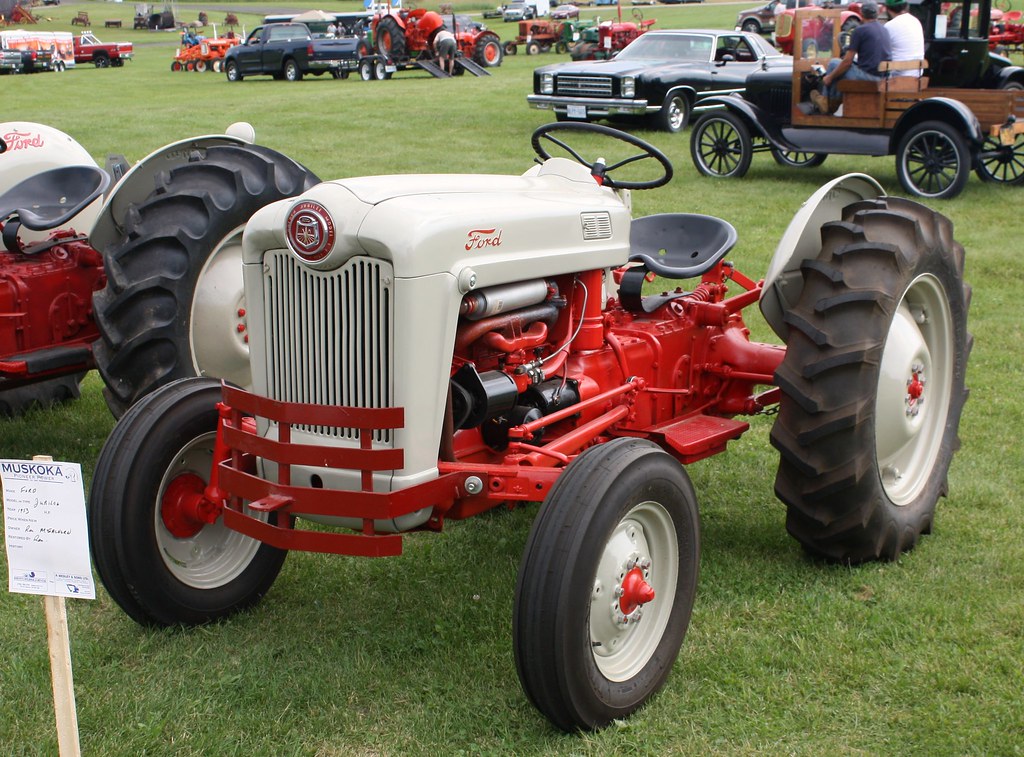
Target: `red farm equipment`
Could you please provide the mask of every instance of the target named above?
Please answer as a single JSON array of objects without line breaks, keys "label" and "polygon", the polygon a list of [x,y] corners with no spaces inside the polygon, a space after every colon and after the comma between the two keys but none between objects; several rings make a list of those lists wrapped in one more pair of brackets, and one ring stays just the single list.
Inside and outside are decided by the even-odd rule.
[{"label": "red farm equipment", "polygon": [[989,49],[993,52],[1003,55],[1013,52],[1020,53],[1024,50],[1024,12],[1017,10],[1005,12],[1000,19],[992,22],[989,37]]},{"label": "red farm equipment", "polygon": [[[248,360],[239,263],[242,229],[247,218],[261,206],[312,186],[317,177],[280,153],[252,144],[253,130],[247,123],[229,127],[227,134],[196,137],[166,145],[130,168],[122,158],[104,171],[74,139],[51,127],[27,122],[0,122],[0,416],[20,414],[34,404],[45,405],[77,397],[84,372],[97,367],[104,381],[108,406],[118,416],[140,397],[174,378],[208,372],[248,384]],[[235,207],[234,218],[201,224],[182,234],[179,217],[184,206],[194,203]]]},{"label": "red farm equipment", "polygon": [[527,55],[534,55],[547,52],[554,48],[555,52],[562,54],[567,53],[569,48],[565,38],[566,28],[571,23],[566,21],[556,21],[541,19],[532,19],[518,22],[518,33],[517,37],[504,43],[504,51],[506,55],[516,55],[519,46],[523,46]]},{"label": "red farm equipment", "polygon": [[223,70],[223,60],[226,53],[230,48],[241,43],[241,38],[234,36],[207,38],[190,38],[186,32],[182,34],[182,45],[176,52],[174,59],[171,64],[171,71],[178,71],[201,72],[212,71],[218,73]]},{"label": "red farm equipment", "polygon": [[569,51],[573,60],[608,59],[635,39],[649,30],[656,23],[655,19],[644,19],[641,10],[633,8],[634,22],[622,22],[620,9],[620,20],[600,22],[597,26],[583,29],[578,42],[570,47]]},{"label": "red farm equipment", "polygon": [[[435,34],[446,25],[446,18],[435,12],[422,9],[406,10],[394,9],[387,13],[375,16],[372,22],[372,33],[377,51],[387,59],[389,67],[397,69],[423,68],[435,76],[446,76],[436,64],[436,57],[432,45]],[[497,34],[471,22],[467,16],[462,18],[450,16],[449,30],[455,34],[459,53],[455,73],[460,74],[465,70],[475,75],[486,75],[486,68],[499,66],[503,56],[502,45]]]},{"label": "red farm equipment", "polygon": [[[184,378],[143,397],[118,423],[99,454],[88,502],[89,534],[97,572],[115,603],[141,625],[173,627],[213,622],[253,606],[268,594],[290,550],[377,557],[399,555],[408,531],[441,532],[449,522],[499,508],[542,502],[522,553],[511,616],[516,670],[528,698],[556,726],[567,731],[601,729],[640,708],[670,676],[687,629],[696,593],[701,537],[696,494],[685,465],[718,454],[748,430],[752,416],[772,417],[771,444],[780,452],[774,490],[787,507],[787,529],[811,554],[841,563],[900,559],[931,527],[956,449],[971,336],[966,327],[971,288],[962,281],[965,255],[949,219],[916,202],[886,195],[878,183],[861,173],[835,178],[798,209],[761,280],[744,275],[727,257],[738,238],[729,222],[701,214],[665,213],[632,219],[630,191],[665,186],[674,174],[666,155],[637,137],[590,123],[551,123],[532,133],[538,162],[520,175],[382,175],[329,181],[259,211],[248,220],[242,254],[253,390],[206,377]],[[757,304],[778,341],[754,342],[744,319]],[[181,226],[224,205],[178,207]],[[360,585],[360,602],[387,602],[386,588]],[[710,481],[731,481],[725,468]],[[644,289],[658,275],[661,290]]]}]

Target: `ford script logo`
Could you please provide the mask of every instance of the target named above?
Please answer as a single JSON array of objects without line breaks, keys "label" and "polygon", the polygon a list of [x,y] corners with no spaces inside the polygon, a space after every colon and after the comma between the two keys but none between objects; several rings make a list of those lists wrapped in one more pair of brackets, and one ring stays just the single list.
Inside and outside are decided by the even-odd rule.
[{"label": "ford script logo", "polygon": [[329,213],[321,204],[311,201],[304,201],[297,204],[291,211],[287,220],[287,241],[293,252],[306,261],[315,262],[323,259],[330,252],[335,240],[335,225]]}]

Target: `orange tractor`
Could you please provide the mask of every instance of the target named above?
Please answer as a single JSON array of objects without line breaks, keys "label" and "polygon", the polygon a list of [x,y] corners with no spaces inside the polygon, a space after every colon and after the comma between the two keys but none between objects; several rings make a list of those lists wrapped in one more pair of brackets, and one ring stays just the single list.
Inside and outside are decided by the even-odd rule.
[{"label": "orange tractor", "polygon": [[[418,67],[431,71],[435,57],[432,45],[435,34],[446,25],[445,20],[439,13],[422,9],[407,10],[393,9],[387,13],[376,15],[372,22],[372,31],[377,51],[399,70]],[[463,69],[476,73],[474,69],[478,66],[486,68],[500,65],[503,57],[502,46],[498,35],[465,16],[465,20],[452,16],[449,28],[455,35],[460,55],[455,73],[462,73]]]},{"label": "orange tractor", "polygon": [[182,41],[182,47],[177,50],[175,57],[171,64],[171,71],[221,72],[225,55],[228,49],[242,41],[232,33],[230,37],[198,38],[190,39],[187,34],[183,34]]}]

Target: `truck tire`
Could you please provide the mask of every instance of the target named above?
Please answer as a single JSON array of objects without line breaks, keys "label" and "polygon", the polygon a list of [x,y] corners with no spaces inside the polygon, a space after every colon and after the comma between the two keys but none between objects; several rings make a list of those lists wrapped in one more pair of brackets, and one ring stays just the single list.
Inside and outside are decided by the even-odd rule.
[{"label": "truck tire", "polygon": [[376,35],[377,51],[385,57],[395,61],[402,61],[407,55],[406,37],[404,31],[393,17],[388,16],[381,19],[377,26]]},{"label": "truck tire", "polygon": [[911,194],[930,199],[950,199],[960,194],[968,181],[972,165],[971,155],[966,139],[955,127],[940,121],[925,121],[910,128],[900,140],[896,155],[897,176],[904,190]]},{"label": "truck tire", "polygon": [[360,61],[359,68],[359,76],[362,81],[372,81],[375,77],[375,61],[369,57]]},{"label": "truck tire", "polygon": [[[212,379],[192,378],[169,384],[137,404],[118,422],[101,450],[89,498],[88,515],[90,547],[98,575],[113,600],[139,624],[157,626],[196,625],[223,618],[255,604],[266,594],[279,572],[288,552],[261,543],[225,527],[221,518],[207,524],[189,517],[188,497],[202,493],[212,468],[219,415],[220,383]],[[276,525],[277,512],[260,519]]]},{"label": "truck tire", "polygon": [[775,376],[782,395],[770,442],[781,452],[774,492],[787,506],[787,529],[811,555],[845,563],[895,559],[931,530],[938,497],[947,495],[947,472],[959,443],[957,432],[966,395],[965,370],[972,342],[966,323],[971,288],[963,283],[964,249],[953,238],[949,220],[914,201],[891,197],[852,204],[844,210],[842,219],[822,226],[822,247],[817,259],[803,262],[803,291],[785,319],[789,327],[786,355]]},{"label": "truck tire", "polygon": [[96,68],[106,68],[110,66],[110,60],[106,53],[98,52],[93,55],[93,61]]},{"label": "truck tire", "polygon": [[692,129],[690,145],[691,157],[696,168],[704,175],[717,178],[742,178],[748,171],[751,163],[753,149],[749,129],[740,117],[726,110],[708,112],[698,120]]},{"label": "truck tire", "polygon": [[528,698],[554,725],[566,731],[598,729],[639,709],[663,684],[672,668],[690,621],[699,571],[700,529],[696,497],[684,467],[648,440],[620,438],[588,449],[567,467],[550,491],[531,529],[521,562],[514,599],[513,638],[517,671]]},{"label": "truck tire", "polygon": [[292,82],[300,81],[303,77],[303,73],[299,67],[297,61],[294,59],[289,58],[284,62],[282,74],[285,80]]},{"label": "truck tire", "polygon": [[500,66],[503,59],[503,50],[499,39],[495,36],[489,36],[477,42],[474,53],[474,58],[478,64],[484,67],[495,67]]},{"label": "truck tire", "polygon": [[240,71],[237,62],[233,60],[229,60],[225,64],[224,68],[227,80],[230,82],[239,82],[243,80],[243,76]]},{"label": "truck tire", "polygon": [[249,378],[240,263],[242,230],[252,214],[267,204],[302,192],[320,181],[309,170],[276,151],[253,145],[212,146],[192,161],[155,175],[156,190],[126,211],[121,241],[104,251],[108,285],[94,296],[94,312],[101,337],[93,348],[97,366],[106,385],[105,396],[112,413],[119,417],[137,400],[162,385],[183,377],[207,374],[248,386]]},{"label": "truck tire", "polygon": [[85,374],[77,374],[68,376],[62,376],[6,390],[0,392],[0,417],[17,417],[33,407],[47,408],[60,403],[77,399],[80,395],[80,383]]},{"label": "truck tire", "polygon": [[743,31],[754,34],[762,34],[762,27],[758,20],[753,18],[748,18],[743,22],[741,27]]}]

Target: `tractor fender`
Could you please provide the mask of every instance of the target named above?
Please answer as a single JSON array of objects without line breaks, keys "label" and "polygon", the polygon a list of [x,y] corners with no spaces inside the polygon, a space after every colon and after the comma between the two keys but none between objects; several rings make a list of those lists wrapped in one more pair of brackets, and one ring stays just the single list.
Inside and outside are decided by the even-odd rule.
[{"label": "tractor fender", "polygon": [[244,122],[238,122],[228,127],[225,134],[199,136],[165,145],[135,164],[118,182],[107,198],[90,233],[90,242],[95,249],[102,250],[107,249],[121,238],[123,218],[131,205],[141,203],[153,192],[156,175],[186,163],[195,151],[202,151],[213,146],[231,144],[254,144],[255,132],[252,126]]},{"label": "tractor fender", "polygon": [[926,121],[936,120],[947,124],[961,131],[973,147],[981,145],[985,141],[985,136],[974,113],[963,103],[949,97],[933,97],[921,101],[907,109],[897,121],[890,135],[889,154],[895,154],[901,139],[910,128]]},{"label": "tractor fender", "polygon": [[865,174],[851,173],[828,182],[811,195],[794,216],[782,237],[767,270],[759,303],[763,315],[775,333],[785,341],[788,336],[788,326],[785,322],[785,314],[799,298],[803,287],[801,265],[804,260],[816,258],[821,250],[821,228],[824,223],[841,219],[843,209],[852,203],[886,196],[879,182]]},{"label": "tractor fender", "polygon": [[[73,138],[56,128],[32,122],[10,121],[0,123],[0,194],[4,193],[22,181],[34,175],[50,169],[81,165],[94,167],[98,165],[88,152]],[[77,232],[87,232],[99,214],[102,200],[98,198],[60,229],[74,228]],[[34,238],[33,233],[26,230],[26,238]],[[49,235],[49,230],[43,236]]]}]

